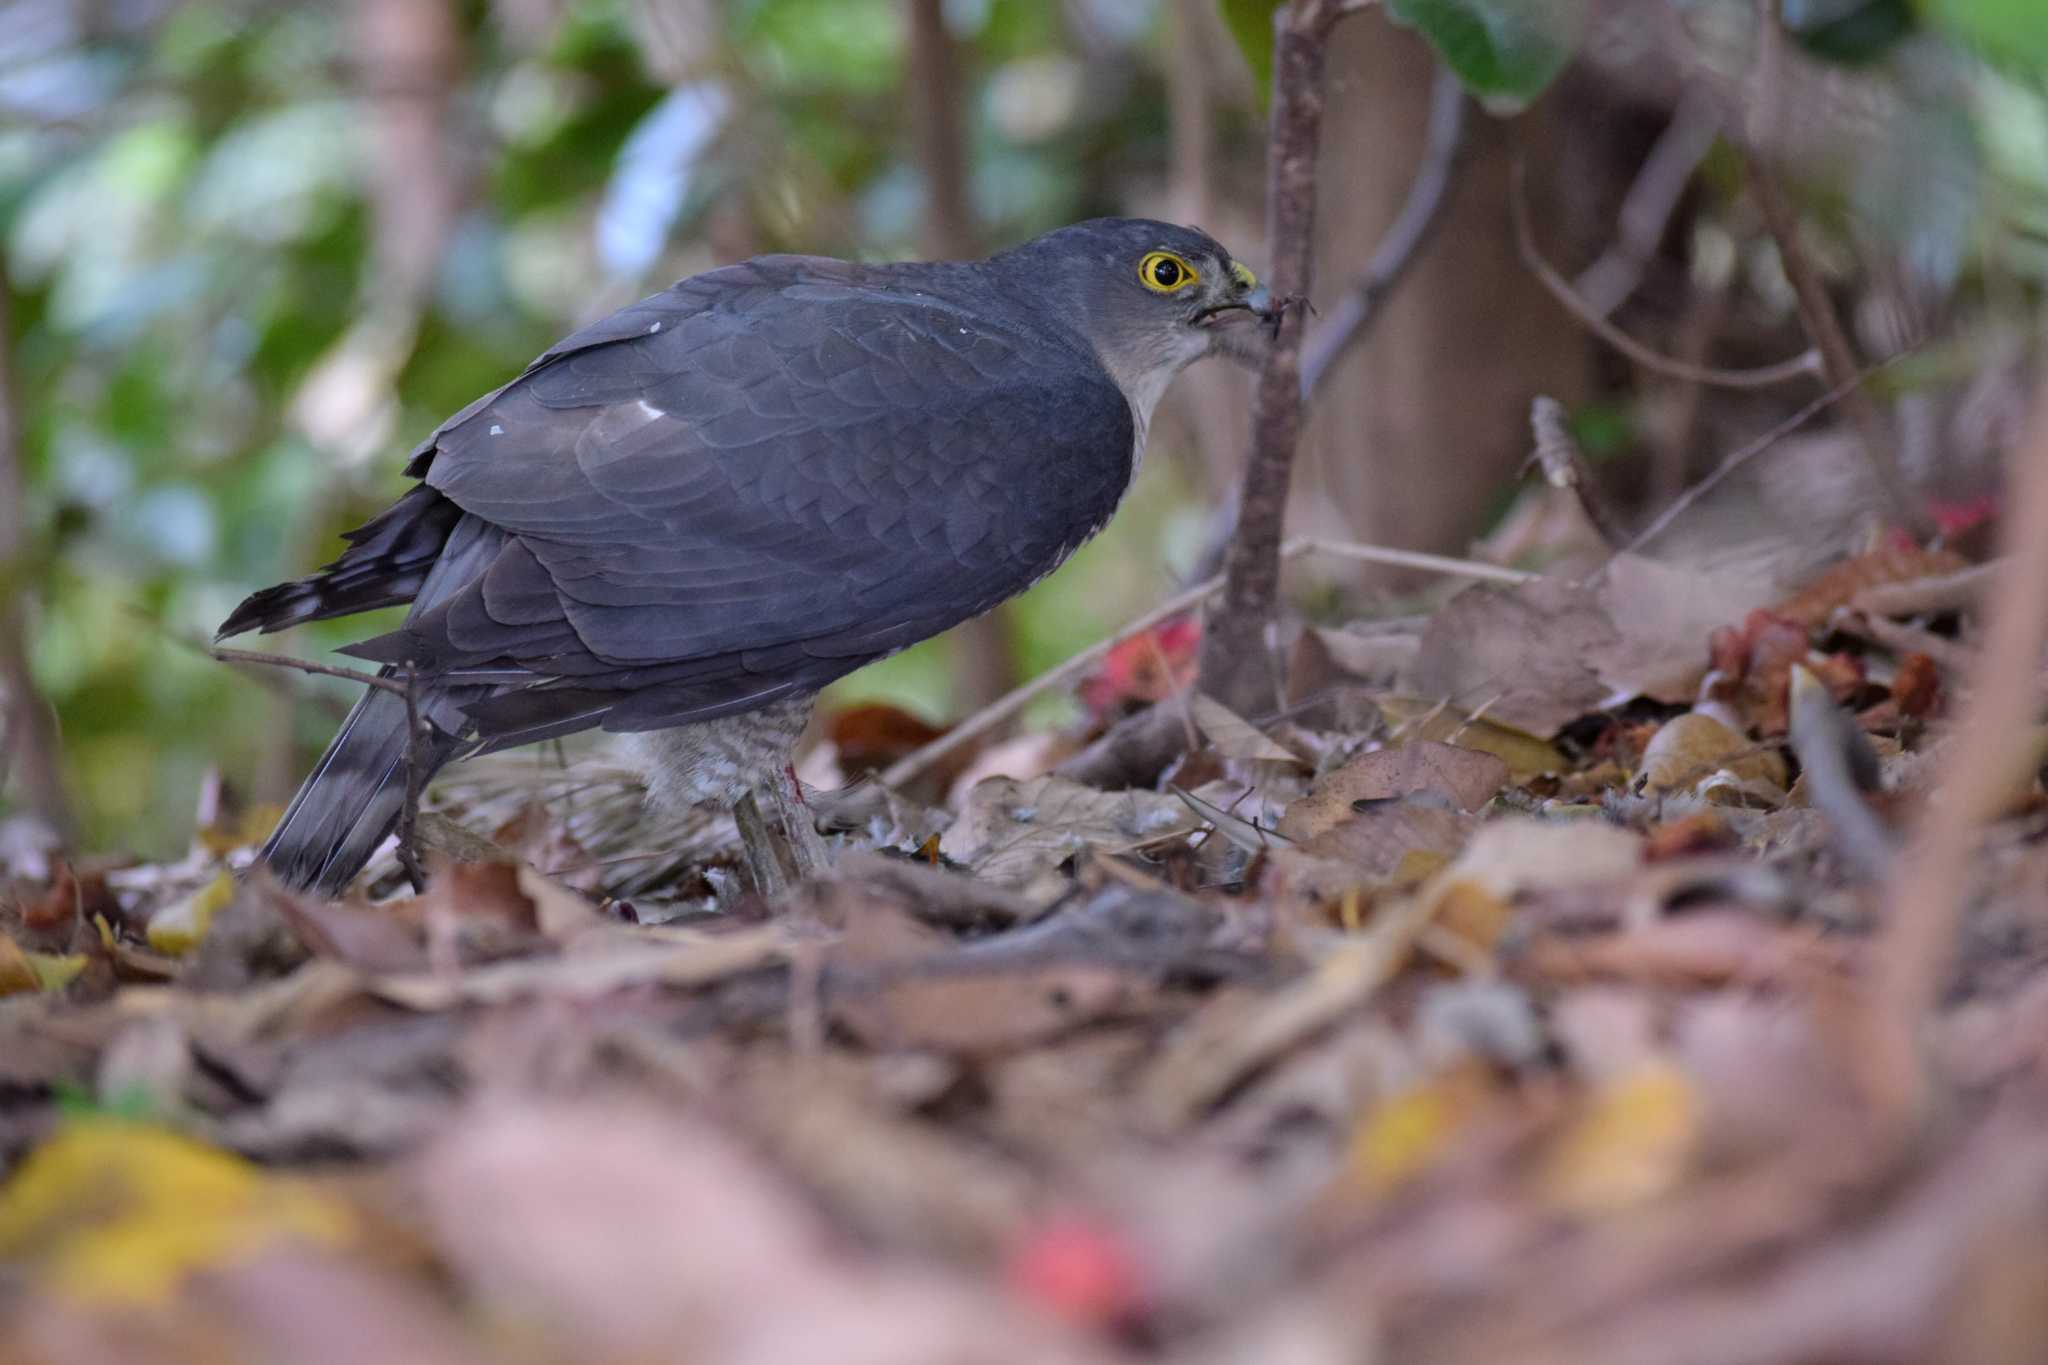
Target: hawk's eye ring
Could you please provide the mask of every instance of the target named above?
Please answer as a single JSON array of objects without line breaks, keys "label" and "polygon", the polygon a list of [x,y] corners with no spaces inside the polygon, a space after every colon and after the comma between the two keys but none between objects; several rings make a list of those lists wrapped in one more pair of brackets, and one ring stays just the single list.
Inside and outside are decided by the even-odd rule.
[{"label": "hawk's eye ring", "polygon": [[1157,250],[1148,253],[1141,259],[1138,269],[1139,280],[1150,290],[1160,293],[1176,292],[1196,282],[1198,274],[1185,259],[1171,252]]}]

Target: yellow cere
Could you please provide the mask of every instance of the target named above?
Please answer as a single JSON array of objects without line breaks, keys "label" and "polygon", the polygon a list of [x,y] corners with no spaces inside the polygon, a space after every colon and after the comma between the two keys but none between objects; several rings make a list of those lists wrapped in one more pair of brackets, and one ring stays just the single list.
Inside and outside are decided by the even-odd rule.
[{"label": "yellow cere", "polygon": [[1175,293],[1196,283],[1199,277],[1193,266],[1181,256],[1169,251],[1157,250],[1147,253],[1140,261],[1138,271],[1139,279],[1147,288],[1160,293]]},{"label": "yellow cere", "polygon": [[1241,263],[1234,260],[1229,265],[1230,273],[1234,281],[1242,288],[1247,291],[1255,289],[1258,284],[1257,276],[1247,267]]}]

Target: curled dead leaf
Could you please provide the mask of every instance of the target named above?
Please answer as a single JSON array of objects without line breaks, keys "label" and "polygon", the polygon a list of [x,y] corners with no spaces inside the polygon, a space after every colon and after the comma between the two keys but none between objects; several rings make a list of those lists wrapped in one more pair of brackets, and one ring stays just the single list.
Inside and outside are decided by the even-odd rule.
[{"label": "curled dead leaf", "polygon": [[1760,783],[1782,795],[1788,774],[1784,760],[1774,749],[1762,747],[1712,717],[1699,712],[1689,712],[1672,719],[1661,727],[1645,749],[1641,774],[1645,790],[1653,794],[1701,790],[1722,773],[1741,783]]}]

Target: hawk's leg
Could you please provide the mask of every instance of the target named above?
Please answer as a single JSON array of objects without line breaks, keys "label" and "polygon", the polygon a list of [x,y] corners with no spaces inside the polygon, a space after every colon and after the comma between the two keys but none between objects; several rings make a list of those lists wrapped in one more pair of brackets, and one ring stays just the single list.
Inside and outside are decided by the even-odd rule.
[{"label": "hawk's leg", "polygon": [[754,884],[764,897],[772,897],[822,872],[829,864],[829,854],[816,829],[812,814],[793,778],[781,774],[747,792],[734,805],[734,815]]}]

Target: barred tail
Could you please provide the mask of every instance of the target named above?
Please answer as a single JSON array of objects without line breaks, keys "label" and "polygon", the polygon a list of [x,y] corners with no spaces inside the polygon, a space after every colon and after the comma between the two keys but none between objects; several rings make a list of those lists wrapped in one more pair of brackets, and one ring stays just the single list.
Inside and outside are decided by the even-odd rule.
[{"label": "barred tail", "polygon": [[[371,689],[358,701],[315,768],[301,786],[259,856],[285,886],[328,896],[340,895],[399,821],[408,782],[406,699],[385,689]],[[418,699],[422,721],[427,723],[415,757],[420,785],[455,756],[460,744],[448,731],[460,726],[460,711],[446,693],[426,692]]]}]

